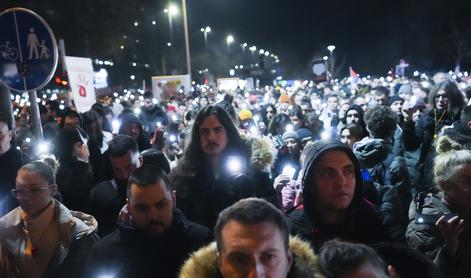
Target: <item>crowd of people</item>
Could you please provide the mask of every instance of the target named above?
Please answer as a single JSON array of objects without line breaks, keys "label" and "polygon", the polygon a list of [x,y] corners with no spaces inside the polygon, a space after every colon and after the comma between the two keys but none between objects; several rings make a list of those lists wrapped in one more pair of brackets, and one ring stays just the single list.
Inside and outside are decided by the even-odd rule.
[{"label": "crowd of people", "polygon": [[87,112],[79,113],[62,100],[44,98],[39,107],[44,140],[35,137],[26,102],[13,96],[14,122],[0,113],[0,277],[470,277],[471,241],[470,217],[471,203],[471,105],[471,91],[464,76],[437,73],[433,77],[345,79],[322,83],[298,82],[289,86],[268,86],[252,91],[240,89],[228,92],[197,85],[191,92],[156,96],[151,92],[136,91],[100,98]]}]

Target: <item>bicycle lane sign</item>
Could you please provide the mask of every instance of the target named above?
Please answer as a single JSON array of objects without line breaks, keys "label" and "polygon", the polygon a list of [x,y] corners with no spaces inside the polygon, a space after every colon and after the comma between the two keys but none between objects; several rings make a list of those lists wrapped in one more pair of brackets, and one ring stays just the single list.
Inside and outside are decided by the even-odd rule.
[{"label": "bicycle lane sign", "polygon": [[58,58],[58,54],[57,45],[54,34],[46,22],[37,14],[29,10],[22,8],[12,8],[0,13],[0,49],[0,82],[6,86],[13,90],[22,92],[38,90],[44,87],[52,78],[57,66]]}]

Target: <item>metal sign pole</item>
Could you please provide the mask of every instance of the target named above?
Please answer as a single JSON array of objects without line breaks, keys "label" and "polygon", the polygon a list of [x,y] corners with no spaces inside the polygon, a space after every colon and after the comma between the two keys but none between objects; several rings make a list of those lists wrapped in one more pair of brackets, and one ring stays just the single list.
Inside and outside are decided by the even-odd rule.
[{"label": "metal sign pole", "polygon": [[30,105],[30,111],[31,121],[33,129],[33,133],[36,138],[39,142],[43,140],[43,133],[39,109],[37,101],[37,92],[35,91],[29,91],[28,93]]},{"label": "metal sign pole", "polygon": [[[30,112],[33,132],[39,141],[43,141],[43,135],[38,104],[36,91],[44,87],[51,79],[56,69],[58,60],[58,53],[57,44],[54,34],[44,19],[32,11],[22,8],[10,8],[0,13],[0,26],[2,26],[2,32],[0,32],[0,51],[3,53],[0,56],[0,82],[5,86],[13,90],[20,92],[28,92],[30,105]],[[9,98],[11,94],[4,94]],[[8,100],[11,106],[11,99]]]}]

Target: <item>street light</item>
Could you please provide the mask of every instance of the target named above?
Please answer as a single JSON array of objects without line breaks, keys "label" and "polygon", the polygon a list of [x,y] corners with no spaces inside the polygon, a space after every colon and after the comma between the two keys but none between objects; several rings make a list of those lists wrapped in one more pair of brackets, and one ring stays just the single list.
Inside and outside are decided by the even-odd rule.
[{"label": "street light", "polygon": [[228,35],[226,38],[226,43],[229,50],[230,48],[230,46],[234,41],[235,40],[233,36],[232,35]]},{"label": "street light", "polygon": [[178,8],[173,4],[171,4],[167,7],[169,8],[164,9],[164,12],[168,14],[169,25],[170,33],[170,41],[173,45],[173,30],[172,21],[172,17],[178,14]]},{"label": "street light", "polygon": [[204,35],[204,39],[206,50],[208,46],[207,43],[207,39],[208,33],[212,32],[211,31],[211,28],[208,26],[205,27],[200,29],[201,33],[202,31]]},{"label": "street light", "polygon": [[331,55],[332,53],[336,48],[336,46],[334,45],[330,45],[328,47],[327,45],[327,49],[330,51]]},{"label": "street light", "polygon": [[330,66],[331,70],[330,70],[332,78],[334,77],[334,56],[333,52],[336,48],[336,46],[334,45],[331,45],[327,46],[327,49],[330,53]]}]

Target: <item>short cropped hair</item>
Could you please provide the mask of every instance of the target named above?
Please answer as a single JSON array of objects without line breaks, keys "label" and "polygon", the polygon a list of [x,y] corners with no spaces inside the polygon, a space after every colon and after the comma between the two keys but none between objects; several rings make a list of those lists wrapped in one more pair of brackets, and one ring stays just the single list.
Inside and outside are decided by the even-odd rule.
[{"label": "short cropped hair", "polygon": [[327,242],[321,247],[319,255],[319,262],[321,271],[325,276],[327,278],[333,278],[342,277],[357,268],[367,263],[371,264],[376,270],[384,272],[385,276],[387,275],[387,267],[383,260],[379,257],[373,249],[363,244],[344,242],[337,240],[332,240]]},{"label": "short cropped hair", "polygon": [[0,122],[2,122],[6,124],[8,128],[8,130],[12,130],[12,124],[11,122],[4,114],[0,113]]},{"label": "short cropped hair", "polygon": [[128,180],[127,189],[127,197],[130,198],[131,196],[131,187],[133,184],[139,187],[145,187],[154,185],[159,182],[163,181],[167,190],[171,192],[173,191],[168,177],[162,169],[156,166],[152,165],[144,165],[144,166],[137,168],[131,175]]},{"label": "short cropped hair", "polygon": [[274,224],[280,231],[286,251],[289,247],[289,236],[287,224],[281,212],[274,206],[263,199],[253,198],[247,198],[239,201],[222,211],[219,215],[214,231],[218,251],[220,252],[224,250],[223,241],[221,235],[222,230],[227,223],[232,220],[247,225],[270,222]]},{"label": "short cropped hair", "polygon": [[119,135],[112,140],[111,140],[109,144],[108,149],[109,156],[114,157],[120,157],[125,155],[130,149],[132,153],[138,153],[139,151],[137,143],[133,138],[127,135]]}]

